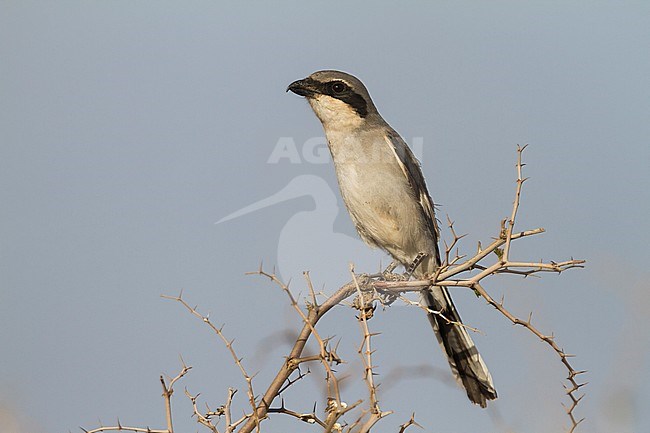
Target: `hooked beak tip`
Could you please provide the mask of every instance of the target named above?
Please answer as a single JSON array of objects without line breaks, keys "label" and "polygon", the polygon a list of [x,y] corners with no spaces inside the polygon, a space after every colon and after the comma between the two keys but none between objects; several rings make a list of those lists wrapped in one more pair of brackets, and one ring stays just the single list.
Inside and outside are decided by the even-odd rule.
[{"label": "hooked beak tip", "polygon": [[305,79],[301,80],[297,80],[292,83],[287,87],[286,92],[290,91],[300,96],[306,97],[314,94],[314,90]]}]

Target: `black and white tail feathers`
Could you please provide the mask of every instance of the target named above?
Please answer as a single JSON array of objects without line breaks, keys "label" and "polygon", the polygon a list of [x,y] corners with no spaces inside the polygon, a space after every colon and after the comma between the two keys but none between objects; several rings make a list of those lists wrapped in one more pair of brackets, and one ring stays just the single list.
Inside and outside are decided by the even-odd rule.
[{"label": "black and white tail feathers", "polygon": [[[458,382],[465,388],[467,395],[472,402],[483,407],[487,407],[487,401],[497,399],[497,394],[487,367],[468,333],[466,328],[461,325],[462,321],[445,287],[432,287],[428,290],[423,291],[423,300],[428,309],[442,313],[444,318],[437,314],[429,313],[427,315],[437,338],[447,357],[453,374]],[[449,323],[445,318],[452,322],[457,323]]]}]

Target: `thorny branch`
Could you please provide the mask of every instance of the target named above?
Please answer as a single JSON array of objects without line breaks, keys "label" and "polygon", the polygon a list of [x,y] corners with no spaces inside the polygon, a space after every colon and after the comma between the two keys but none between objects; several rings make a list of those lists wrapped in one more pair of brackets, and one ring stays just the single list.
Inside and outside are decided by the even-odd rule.
[{"label": "thorny branch", "polygon": [[[373,351],[371,341],[373,336],[368,327],[368,320],[372,315],[375,300],[386,306],[399,299],[438,315],[449,322],[477,331],[471,327],[450,321],[439,312],[403,297],[404,293],[420,291],[434,285],[440,286],[465,287],[472,290],[511,322],[524,327],[552,348],[568,371],[566,393],[572,402],[564,408],[571,422],[569,433],[573,433],[584,419],[578,419],[574,412],[584,395],[577,396],[578,390],[586,384],[576,381],[577,376],[585,372],[575,370],[569,360],[571,356],[556,344],[553,334],[545,335],[532,325],[530,315],[527,321],[520,319],[506,309],[503,300],[496,302],[483,286],[482,281],[487,277],[498,274],[512,274],[526,277],[549,272],[560,273],[573,268],[582,268],[585,262],[581,260],[551,261],[511,261],[512,241],[543,233],[543,228],[515,232],[515,224],[524,182],[522,156],[526,146],[517,146],[517,185],[510,217],[501,221],[499,233],[485,249],[479,242],[476,253],[469,257],[459,254],[458,243],[466,235],[457,235],[452,221],[448,218],[448,226],[454,240],[449,244],[445,243],[444,261],[437,271],[427,279],[411,280],[409,275],[394,274],[396,264],[392,263],[383,273],[355,275],[351,267],[352,279],[319,304],[308,272],[305,276],[311,299],[303,310],[289,289],[274,273],[265,272],[261,267],[254,273],[268,278],[283,290],[303,322],[302,328],[289,354],[261,398],[255,396],[251,378],[234,350],[232,344],[212,322],[183,300],[182,294],[176,297],[162,296],[179,302],[192,314],[207,324],[224,342],[247,385],[248,402],[252,410],[233,422],[231,408],[236,390],[229,388],[226,403],[215,410],[202,413],[197,406],[197,396],[185,391],[193,406],[194,415],[199,422],[214,433],[219,433],[218,420],[225,416],[225,433],[249,433],[254,430],[260,431],[260,423],[272,413],[283,414],[307,423],[320,425],[323,432],[367,433],[380,420],[392,412],[382,412],[379,407],[372,358]],[[329,338],[322,338],[316,328],[317,323],[331,309],[356,293],[357,297],[351,305],[359,311],[359,322],[364,336],[358,351],[364,366],[364,380],[368,389],[368,405],[350,425],[341,421],[345,415],[362,404],[362,399],[349,405],[342,400],[338,381],[332,366],[342,362]],[[324,368],[328,402],[322,420],[317,414],[315,405],[311,413],[302,413],[287,408],[283,399],[280,407],[271,407],[273,401],[289,388],[310,373],[309,368],[305,374],[300,369],[301,365],[316,361]],[[171,398],[175,382],[183,377],[190,368],[183,363],[183,371],[167,384],[161,376],[168,429],[153,429],[118,425],[83,431],[95,433],[114,430],[148,433],[173,433],[171,413]],[[308,355],[302,354],[311,335],[319,346],[318,353]],[[413,416],[399,427],[399,433],[414,425],[420,427]],[[499,259],[491,263],[484,263],[494,255]]]},{"label": "thorny branch", "polygon": [[565,385],[566,393],[571,400],[571,404],[566,408],[566,412],[569,417],[571,422],[570,433],[574,432],[577,427],[585,418],[578,419],[575,417],[574,410],[584,395],[577,396],[576,392],[587,383],[580,383],[575,380],[577,376],[586,372],[585,370],[575,370],[568,360],[574,355],[567,354],[557,344],[554,339],[554,335],[545,335],[532,325],[532,313],[529,314],[529,318],[526,320],[519,319],[507,310],[503,305],[503,301],[497,302],[487,293],[480,283],[476,283],[473,287],[487,302],[498,310],[502,314],[508,318],[513,324],[522,326],[526,328],[541,340],[550,345],[560,358],[561,361],[568,371],[568,375],[566,379],[569,382],[570,386]]},{"label": "thorny branch", "polygon": [[377,386],[374,382],[374,368],[372,360],[372,356],[373,352],[371,344],[372,337],[376,334],[371,334],[368,327],[368,320],[372,313],[372,307],[366,304],[372,303],[365,299],[358,282],[357,277],[354,272],[354,267],[350,265],[350,272],[355,285],[359,301],[359,309],[360,313],[358,318],[363,334],[363,340],[358,352],[361,357],[364,367],[364,377],[369,393],[369,417],[360,428],[360,433],[368,433],[375,424],[382,418],[392,413],[392,411],[382,412],[379,406],[377,396]]},{"label": "thorny branch", "polygon": [[408,421],[400,426],[400,428],[399,433],[404,433],[408,427],[414,425],[418,427],[423,428],[422,426],[415,421],[415,414],[413,413]]},{"label": "thorny branch", "polygon": [[109,431],[126,431],[150,433],[173,433],[172,411],[171,398],[174,391],[174,387],[175,383],[186,375],[192,367],[191,366],[187,366],[181,356],[182,370],[173,378],[169,379],[169,385],[162,374],[160,380],[163,390],[162,396],[165,404],[165,411],[167,427],[166,429],[152,429],[148,427],[139,427],[123,426],[118,418],[117,424],[113,426],[101,426],[95,429],[89,430],[81,428],[85,433],[97,433]]},{"label": "thorny branch", "polygon": [[[528,320],[519,319],[504,307],[503,300],[497,303],[481,285],[481,281],[488,276],[503,273],[512,273],[528,276],[543,272],[552,272],[559,273],[572,268],[583,268],[585,260],[569,260],[561,262],[519,262],[509,260],[512,241],[527,236],[542,233],[543,228],[515,233],[514,228],[521,196],[522,186],[527,179],[522,177],[522,154],[526,147],[518,147],[517,174],[517,186],[510,219],[502,221],[500,235],[485,251],[479,246],[477,254],[473,257],[456,265],[460,258],[458,254],[450,260],[450,251],[463,236],[457,236],[453,228],[453,222],[449,221],[449,226],[454,238],[450,246],[446,248],[446,258],[433,281],[440,286],[458,286],[470,288],[514,324],[523,326],[544,342],[550,345],[557,354],[568,372],[567,380],[570,384],[564,386],[571,401],[570,405],[565,407],[571,424],[568,432],[573,433],[584,418],[578,419],[573,412],[585,394],[577,395],[578,389],[587,384],[576,381],[578,375],[585,373],[584,370],[575,370],[569,361],[570,355],[566,354],[556,343],[553,335],[545,335],[531,324],[532,312]],[[374,289],[400,292],[404,288],[425,288],[432,284],[430,280],[404,282],[378,282],[373,285]],[[477,264],[493,251],[500,259],[490,267]],[[478,274],[466,279],[450,278],[475,269],[481,270]]]},{"label": "thorny branch", "polygon": [[[543,233],[543,228],[515,232],[515,224],[523,185],[526,180],[522,175],[523,169],[522,154],[526,147],[517,146],[517,185],[510,218],[502,221],[498,237],[485,249],[480,244],[475,255],[466,259],[457,253],[452,258],[452,252],[462,237],[456,234],[451,220],[449,224],[454,239],[450,245],[446,245],[445,261],[431,278],[417,281],[405,281],[394,274],[384,273],[372,275],[360,275],[351,282],[342,287],[320,305],[314,305],[304,319],[305,325],[288,359],[299,358],[306,342],[319,319],[330,309],[357,291],[385,294],[389,303],[402,293],[419,291],[433,285],[466,287],[472,289],[494,307],[494,302],[481,285],[482,280],[491,275],[506,273],[511,273],[527,276],[545,272],[560,273],[572,268],[582,268],[586,261],[573,259],[560,262],[526,262],[510,260],[511,245],[514,240]],[[574,393],[583,385],[576,382],[575,377],[584,372],[574,370],[568,361],[568,357],[553,341],[552,337],[546,337],[526,322],[509,313],[501,303],[498,311],[505,315],[508,319],[529,329],[539,338],[551,345],[558,354],[569,373],[567,391],[572,403],[566,410],[571,422],[570,433],[574,431],[582,420],[578,420],[573,413],[582,396],[578,397]],[[291,372],[290,363],[285,363],[273,383],[268,389],[258,408],[258,418],[266,416],[270,402],[274,399],[281,384],[285,382]],[[491,265],[480,264],[493,253],[499,259]],[[257,273],[278,282],[277,277],[260,269]],[[250,421],[242,428],[241,433],[249,433],[253,427]],[[464,278],[459,278],[465,274],[470,274]],[[436,315],[440,312],[430,311]],[[480,271],[473,275],[472,271]]]},{"label": "thorny branch", "polygon": [[[326,372],[325,380],[328,392],[327,399],[328,403],[326,408],[327,416],[323,422],[314,414],[300,414],[286,409],[283,404],[281,408],[269,408],[267,413],[271,412],[282,413],[289,415],[310,423],[315,422],[322,425],[326,433],[341,430],[341,426],[338,422],[342,416],[359,405],[361,400],[349,405],[341,400],[338,378],[332,368],[332,364],[339,364],[343,362],[336,352],[336,347],[331,348],[330,339],[322,338],[311,323],[309,315],[304,312],[289,289],[289,287],[273,274],[266,273],[260,268],[259,273],[267,277],[280,286],[290,299],[290,303],[300,316],[304,324],[308,326],[319,346],[319,354],[310,356],[290,358],[285,363],[293,369],[297,369],[303,363],[314,361],[319,361]],[[311,312],[318,306],[309,275],[305,272],[305,279],[312,295],[312,303],[307,311]],[[277,394],[281,393],[287,386],[280,388]],[[287,377],[287,382],[291,379]]]},{"label": "thorny branch", "polygon": [[[234,340],[228,340],[222,332],[223,326],[219,328],[214,325],[208,315],[204,316],[198,312],[196,307],[190,306],[182,297],[182,292],[179,296],[173,297],[162,294],[162,298],[176,301],[183,305],[191,314],[200,319],[210,327],[219,337],[223,342],[230,353],[235,363],[239,369],[247,385],[247,394],[252,410],[252,415],[250,419],[254,422],[256,428],[259,430],[259,425],[260,419],[257,417],[255,396],[252,384],[252,377],[247,372],[242,363],[242,358],[238,357],[233,347]],[[212,429],[212,427],[203,422],[196,410],[195,400],[198,395],[193,397],[187,391],[186,393],[194,405],[198,422]],[[233,429],[231,425],[228,425],[225,430],[230,433]],[[229,397],[229,402],[232,398],[234,392]],[[231,404],[227,403],[228,409]],[[217,433],[216,426],[214,431]]]}]

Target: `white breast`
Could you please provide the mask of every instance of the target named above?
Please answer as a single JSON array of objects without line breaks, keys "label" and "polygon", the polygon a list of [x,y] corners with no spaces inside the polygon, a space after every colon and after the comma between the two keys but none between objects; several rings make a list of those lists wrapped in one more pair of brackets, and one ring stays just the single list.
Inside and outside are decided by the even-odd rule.
[{"label": "white breast", "polygon": [[342,196],[344,201],[361,237],[369,244],[380,246],[403,262],[408,262],[421,251],[428,252],[432,246],[429,234],[420,232],[426,225],[422,220],[422,212],[410,186],[405,170],[381,130],[355,131],[325,128],[330,147]]}]

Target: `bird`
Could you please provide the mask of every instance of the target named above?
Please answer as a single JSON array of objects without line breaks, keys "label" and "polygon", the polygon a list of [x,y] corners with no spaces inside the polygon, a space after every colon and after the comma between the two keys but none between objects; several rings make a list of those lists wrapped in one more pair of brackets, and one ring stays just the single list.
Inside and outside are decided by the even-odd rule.
[{"label": "bird", "polygon": [[[365,86],[359,79],[347,73],[334,70],[321,70],[290,84],[287,90],[305,98],[321,123],[327,140],[343,201],[361,239],[371,247],[378,247],[387,252],[417,278],[425,278],[434,274],[442,264],[438,242],[440,234],[435,214],[435,207],[427,188],[420,164],[404,140],[380,115]],[[422,303],[427,309],[427,316],[439,343],[447,357],[453,375],[466,392],[471,402],[485,408],[488,401],[498,398],[490,373],[462,321],[447,289],[440,286],[431,286],[421,292]]]}]

